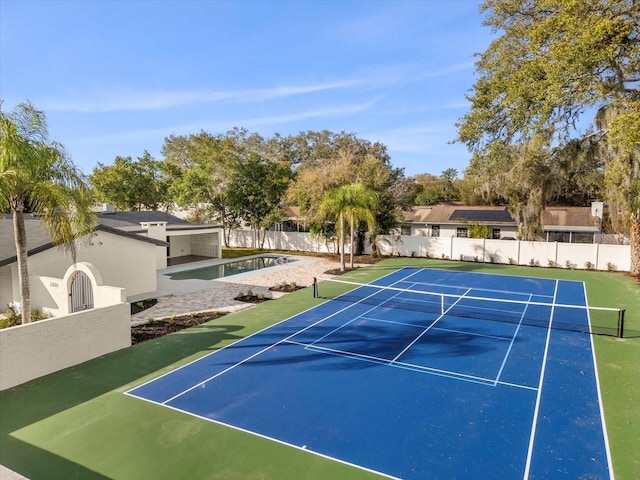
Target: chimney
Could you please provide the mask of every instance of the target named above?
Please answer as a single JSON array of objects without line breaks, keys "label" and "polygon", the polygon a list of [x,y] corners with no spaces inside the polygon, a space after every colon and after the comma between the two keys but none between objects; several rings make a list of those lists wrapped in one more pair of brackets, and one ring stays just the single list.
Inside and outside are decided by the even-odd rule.
[{"label": "chimney", "polygon": [[154,221],[152,222],[141,222],[141,227],[148,232],[147,235],[149,238],[153,238],[159,240],[166,241],[166,229],[167,221]]},{"label": "chimney", "polygon": [[604,203],[599,201],[593,201],[595,202],[591,202],[591,216],[597,217],[602,220],[603,216]]}]

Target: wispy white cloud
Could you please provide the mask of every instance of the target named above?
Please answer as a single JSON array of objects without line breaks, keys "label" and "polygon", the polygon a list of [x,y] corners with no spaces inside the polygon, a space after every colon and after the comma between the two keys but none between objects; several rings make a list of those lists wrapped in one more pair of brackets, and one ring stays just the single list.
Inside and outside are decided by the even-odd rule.
[{"label": "wispy white cloud", "polygon": [[175,124],[157,128],[132,130],[117,132],[91,137],[84,137],[75,141],[89,144],[99,141],[108,141],[113,143],[164,139],[167,135],[174,134],[180,135],[194,133],[204,130],[214,133],[222,132],[237,126],[253,129],[264,127],[281,125],[313,119],[346,117],[363,113],[375,106],[380,99],[374,98],[365,102],[330,106],[293,112],[280,115],[233,119],[221,121]]},{"label": "wispy white cloud", "polygon": [[56,111],[86,113],[102,113],[124,111],[151,111],[190,106],[196,104],[222,102],[247,102],[264,101],[293,96],[354,87],[363,82],[357,78],[337,81],[304,85],[279,86],[271,88],[238,90],[202,91],[171,91],[167,90],[145,91],[138,91],[126,88],[104,88],[108,93],[103,92],[83,97],[57,100],[50,100],[42,102],[42,107],[47,111]]}]

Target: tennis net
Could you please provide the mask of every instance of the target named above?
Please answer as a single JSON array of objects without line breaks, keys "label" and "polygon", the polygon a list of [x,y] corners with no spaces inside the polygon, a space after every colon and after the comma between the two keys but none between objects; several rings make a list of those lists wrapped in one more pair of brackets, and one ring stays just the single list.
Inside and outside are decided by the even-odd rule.
[{"label": "tennis net", "polygon": [[584,306],[502,298],[495,298],[434,292],[371,284],[365,284],[333,278],[315,278],[313,286],[314,297],[375,306],[387,309],[409,310],[444,316],[504,322],[585,333],[623,337],[624,333],[624,309],[614,308]]}]

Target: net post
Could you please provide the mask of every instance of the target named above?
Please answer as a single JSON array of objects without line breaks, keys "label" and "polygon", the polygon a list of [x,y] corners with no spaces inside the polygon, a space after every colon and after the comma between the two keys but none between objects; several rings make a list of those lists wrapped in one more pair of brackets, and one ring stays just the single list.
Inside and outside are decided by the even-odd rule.
[{"label": "net post", "polygon": [[315,277],[313,277],[313,298],[318,298],[318,291],[317,278]]},{"label": "net post", "polygon": [[623,338],[624,336],[624,323],[625,309],[620,309],[618,315],[618,338]]}]

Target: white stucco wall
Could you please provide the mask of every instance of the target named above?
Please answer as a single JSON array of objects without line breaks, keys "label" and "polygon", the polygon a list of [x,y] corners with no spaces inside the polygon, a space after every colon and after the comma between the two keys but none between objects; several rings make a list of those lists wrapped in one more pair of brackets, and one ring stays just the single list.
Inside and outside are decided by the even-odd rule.
[{"label": "white stucco wall", "polygon": [[0,330],[0,390],[7,389],[45,375],[76,365],[131,345],[130,320],[130,307],[128,303],[120,303],[109,307],[92,309],[62,317],[53,318]]},{"label": "white stucco wall", "polygon": [[11,265],[6,265],[8,266],[0,267],[0,313],[5,310],[8,305],[13,302],[13,290],[12,275],[11,273],[12,269]]},{"label": "white stucco wall", "polygon": [[170,248],[169,253],[170,257],[178,257],[188,255],[192,254],[191,253],[190,237],[186,235],[175,235],[169,237]]},{"label": "white stucco wall", "polygon": [[43,288],[48,293],[47,298],[51,298],[55,302],[53,306],[41,305],[44,311],[55,316],[62,316],[72,313],[70,295],[72,278],[77,271],[85,273],[92,284],[93,308],[101,308],[121,303],[126,301],[126,291],[122,288],[105,285],[103,281],[102,276],[95,266],[87,262],[79,262],[70,266],[65,273],[63,278],[48,277],[44,276],[36,277],[37,281],[33,288],[39,289]]},{"label": "white stucco wall", "polygon": [[[156,273],[156,245],[102,231],[97,231],[94,235],[81,240],[78,245],[76,261],[91,263],[100,273],[104,284],[125,288],[127,297],[138,296],[154,292],[157,286]],[[62,279],[73,262],[72,257],[56,246],[43,252],[30,256],[28,264],[31,288],[32,307],[57,308],[57,304],[48,290],[48,286],[38,279],[41,277],[49,277]],[[20,298],[14,298],[18,303]]]}]

